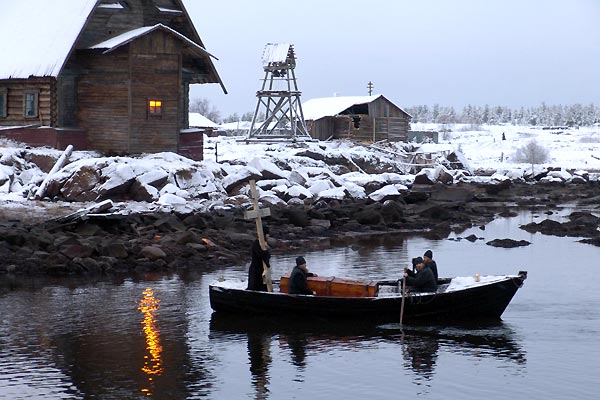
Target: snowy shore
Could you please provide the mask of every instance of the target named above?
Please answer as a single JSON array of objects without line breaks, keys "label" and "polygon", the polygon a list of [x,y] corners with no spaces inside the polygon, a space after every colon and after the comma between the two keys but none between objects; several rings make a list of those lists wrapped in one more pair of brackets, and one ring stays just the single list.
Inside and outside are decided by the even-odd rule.
[{"label": "snowy shore", "polygon": [[[163,153],[130,157],[103,157],[93,152],[74,152],[68,164],[54,175],[41,203],[28,200],[39,186],[61,152],[53,149],[39,148],[29,149],[11,142],[0,142],[0,201],[4,208],[43,208],[49,200],[68,208],[82,207],[91,202],[112,198],[121,212],[203,211],[249,207],[249,179],[257,180],[261,203],[271,205],[315,204],[321,201],[361,200],[382,201],[399,198],[408,193],[413,184],[458,183],[499,184],[506,181],[525,182],[581,183],[600,180],[600,128],[548,129],[513,126],[491,126],[475,127],[463,125],[443,126],[416,124],[412,129],[440,131],[439,144],[383,143],[360,145],[342,141],[295,143],[245,143],[234,137],[205,138],[205,161],[196,162],[172,153]],[[533,139],[549,151],[550,159],[545,163],[532,165],[513,162],[515,151]]]}]

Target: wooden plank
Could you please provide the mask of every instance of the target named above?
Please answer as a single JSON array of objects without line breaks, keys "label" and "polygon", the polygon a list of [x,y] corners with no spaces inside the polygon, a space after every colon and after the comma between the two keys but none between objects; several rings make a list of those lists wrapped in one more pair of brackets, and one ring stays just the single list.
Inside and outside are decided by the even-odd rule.
[{"label": "wooden plank", "polygon": [[[318,296],[351,297],[373,297],[377,296],[378,290],[378,282],[369,280],[357,280],[332,277],[315,276],[307,278],[307,283],[308,289],[313,291]],[[289,293],[289,273],[280,278],[280,292],[285,293]]]}]

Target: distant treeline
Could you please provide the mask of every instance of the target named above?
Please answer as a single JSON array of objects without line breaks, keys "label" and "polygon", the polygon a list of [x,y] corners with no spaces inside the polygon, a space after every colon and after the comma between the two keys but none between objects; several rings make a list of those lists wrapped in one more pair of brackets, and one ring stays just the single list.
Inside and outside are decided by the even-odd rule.
[{"label": "distant treeline", "polygon": [[469,105],[464,107],[461,112],[457,112],[453,107],[440,106],[438,103],[432,106],[422,105],[405,108],[405,111],[412,115],[412,122],[425,122],[445,124],[455,123],[476,124],[489,124],[508,123],[516,125],[563,126],[590,126],[596,123],[600,123],[600,107],[593,104],[585,105],[580,104],[566,105],[547,105],[543,102],[540,106],[527,108],[523,107],[517,109],[501,106],[475,106]]}]

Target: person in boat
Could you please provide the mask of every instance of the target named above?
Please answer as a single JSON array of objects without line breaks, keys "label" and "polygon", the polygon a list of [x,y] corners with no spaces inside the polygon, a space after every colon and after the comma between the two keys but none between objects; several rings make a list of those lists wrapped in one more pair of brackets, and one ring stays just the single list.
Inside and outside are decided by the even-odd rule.
[{"label": "person in boat", "polygon": [[433,272],[431,268],[426,267],[424,260],[420,257],[418,257],[412,261],[417,271],[416,273],[405,267],[404,276],[406,279],[406,285],[412,287],[413,291],[420,292],[435,292],[437,289],[437,284]]},{"label": "person in boat", "polygon": [[307,277],[312,276],[317,276],[317,275],[308,271],[307,265],[304,257],[300,256],[296,258],[296,265],[293,269],[290,275],[289,294],[296,294],[313,295],[316,293],[312,291],[307,287]]},{"label": "person in boat", "polygon": [[248,273],[248,283],[247,290],[262,291],[268,291],[267,286],[263,281],[262,277],[263,271],[263,261],[268,268],[270,268],[270,251],[268,247],[269,229],[267,226],[263,226],[263,234],[267,245],[267,249],[263,251],[257,238],[252,245],[251,250],[252,258]]},{"label": "person in boat", "polygon": [[438,279],[438,271],[436,262],[433,259],[433,255],[431,250],[427,250],[424,254],[423,259],[426,267],[430,268],[432,270],[436,283]]}]

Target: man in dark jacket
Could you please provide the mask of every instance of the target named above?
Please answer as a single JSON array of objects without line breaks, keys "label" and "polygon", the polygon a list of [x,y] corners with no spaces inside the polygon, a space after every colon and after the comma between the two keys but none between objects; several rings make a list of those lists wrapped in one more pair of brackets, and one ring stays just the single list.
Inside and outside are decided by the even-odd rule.
[{"label": "man in dark jacket", "polygon": [[424,262],[421,257],[417,257],[414,261],[415,267],[416,265],[417,272],[415,273],[406,268],[404,272],[404,277],[406,277],[406,285],[412,287],[414,291],[419,292],[435,292],[437,289],[437,284],[433,272],[430,268],[426,267]]},{"label": "man in dark jacket", "polygon": [[296,258],[296,265],[293,269],[290,275],[289,294],[295,294],[314,295],[315,293],[307,288],[307,276],[316,276],[315,274],[308,272],[307,266],[304,257],[301,256]]},{"label": "man in dark jacket", "polygon": [[437,283],[438,277],[438,271],[436,262],[432,259],[433,255],[431,250],[427,250],[424,254],[423,261],[424,259],[425,266],[431,269],[434,275],[435,280]]},{"label": "man in dark jacket", "polygon": [[[268,291],[267,286],[263,281],[262,277],[263,271],[263,261],[269,269],[270,267],[270,249],[263,250],[260,245],[258,238],[253,244],[251,249],[252,259],[248,273],[248,285],[247,290],[264,291]],[[269,235],[269,229],[267,226],[263,226],[263,233],[265,238],[265,242],[267,242]]]}]

